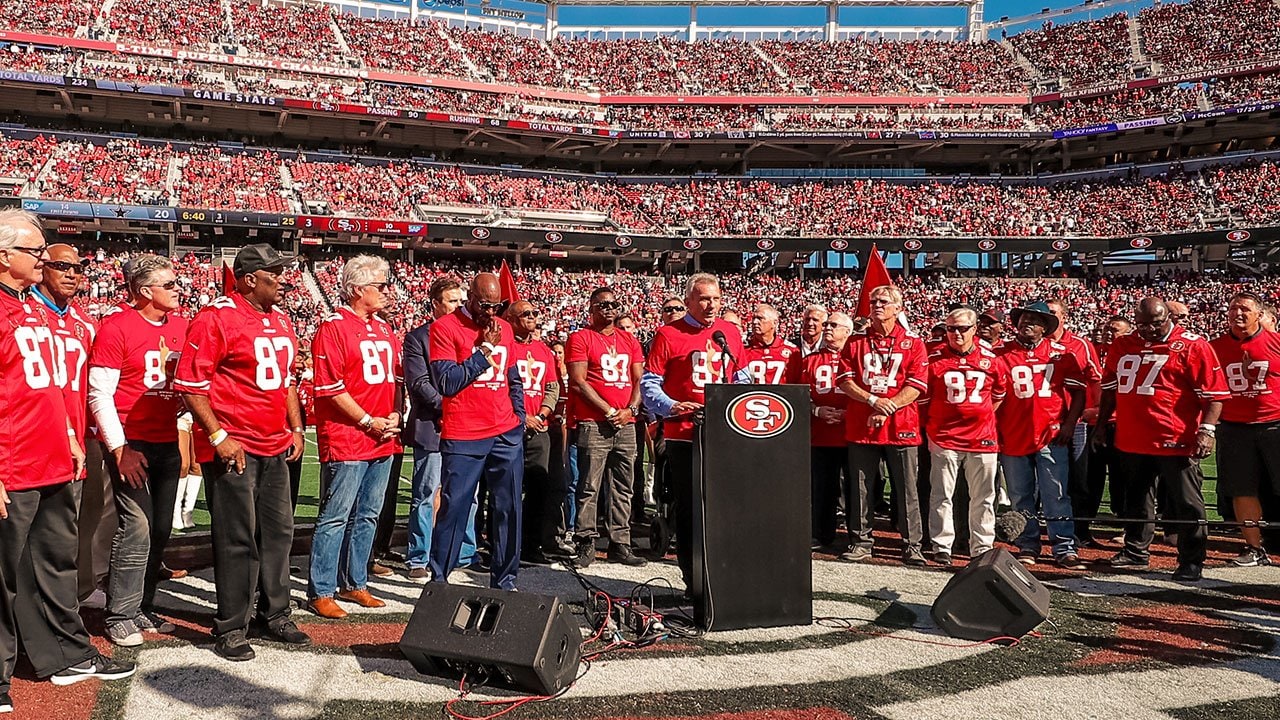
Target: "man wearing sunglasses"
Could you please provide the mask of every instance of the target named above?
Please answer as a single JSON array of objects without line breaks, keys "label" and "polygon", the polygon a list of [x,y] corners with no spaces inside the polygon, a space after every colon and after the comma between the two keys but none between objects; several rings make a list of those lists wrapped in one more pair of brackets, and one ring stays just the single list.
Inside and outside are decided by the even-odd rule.
[{"label": "man wearing sunglasses", "polygon": [[594,561],[598,532],[597,513],[601,493],[607,490],[606,530],[609,540],[608,561],[634,566],[644,565],[645,561],[634,554],[631,544],[630,525],[634,487],[633,470],[637,452],[636,434],[633,428],[640,406],[640,382],[644,367],[643,351],[638,341],[629,333],[614,326],[621,307],[611,287],[595,289],[589,299],[590,314],[589,325],[570,336],[566,356],[577,434],[578,461],[580,478],[577,494],[577,526],[574,537],[577,567],[585,567]]},{"label": "man wearing sunglasses", "polygon": [[941,565],[951,565],[955,532],[953,501],[957,480],[962,473],[968,487],[969,557],[975,558],[993,548],[995,520],[995,479],[998,462],[998,439],[996,425],[996,411],[1005,396],[1006,376],[995,354],[976,340],[978,316],[971,308],[959,308],[949,313],[944,324],[945,343],[931,354],[929,360],[929,390],[920,405],[927,408],[926,433],[931,458],[929,483],[930,535],[933,545],[933,560]]},{"label": "man wearing sunglasses", "polygon": [[494,273],[480,273],[472,280],[466,304],[432,324],[429,342],[430,371],[433,384],[442,396],[441,473],[442,499],[431,543],[430,570],[433,582],[445,582],[458,564],[478,483],[483,474],[488,481],[488,501],[492,532],[491,588],[514,589],[519,565],[524,454],[525,405],[522,380],[517,369],[512,328],[501,316],[509,305],[502,298],[500,281]]},{"label": "man wearing sunglasses", "polygon": [[192,320],[174,381],[201,429],[195,440],[197,460],[201,462],[211,517],[217,608],[214,621],[215,653],[229,661],[249,661],[256,655],[247,638],[248,624],[256,609],[259,633],[266,639],[294,646],[310,645],[311,640],[290,618],[289,556],[293,538],[293,517],[288,462],[299,458],[305,448],[300,406],[291,371],[297,354],[297,338],[289,316],[278,307],[283,287],[281,277],[288,260],[266,243],[245,246],[237,253],[232,268],[236,283],[233,292],[216,299]]},{"label": "man wearing sunglasses", "polygon": [[44,276],[42,282],[32,290],[32,296],[42,303],[54,334],[61,339],[66,354],[67,374],[61,379],[68,412],[83,448],[86,440],[88,397],[87,367],[97,329],[96,325],[71,303],[81,289],[83,270],[78,252],[70,245],[57,244],[48,246],[49,260],[44,261]]},{"label": "man wearing sunglasses", "polygon": [[686,308],[682,299],[675,296],[666,297],[661,305],[660,316],[661,324],[669,324],[683,317],[686,312]]},{"label": "man wearing sunglasses", "polygon": [[524,438],[524,490],[522,528],[522,557],[529,562],[544,564],[567,557],[556,539],[565,492],[562,475],[550,471],[551,445],[548,423],[555,411],[560,393],[556,359],[549,346],[536,337],[541,315],[531,302],[521,300],[510,305],[506,317],[513,327],[515,364],[522,380],[526,415]]},{"label": "man wearing sunglasses", "polygon": [[135,305],[104,318],[89,369],[90,403],[100,431],[117,511],[117,526],[108,576],[107,637],[120,646],[140,646],[143,630],[171,632],[174,627],[154,614],[153,603],[165,546],[170,538],[181,459],[175,418],[183,404],[170,383],[185,341],[189,321],[174,312],[182,306],[174,268],[168,258],[149,254],[133,259],[127,280]]},{"label": "man wearing sunglasses", "polygon": [[13,711],[10,683],[17,656],[19,634],[36,675],[61,686],[92,678],[119,679],[134,674],[134,665],[104,658],[92,644],[77,610],[76,516],[85,458],[66,408],[63,392],[53,379],[66,373],[58,346],[45,314],[28,291],[42,280],[48,255],[38,218],[19,209],[0,211],[0,314],[6,330],[0,334],[0,413],[7,421],[0,426],[0,465],[6,469],[0,480],[0,710]]}]

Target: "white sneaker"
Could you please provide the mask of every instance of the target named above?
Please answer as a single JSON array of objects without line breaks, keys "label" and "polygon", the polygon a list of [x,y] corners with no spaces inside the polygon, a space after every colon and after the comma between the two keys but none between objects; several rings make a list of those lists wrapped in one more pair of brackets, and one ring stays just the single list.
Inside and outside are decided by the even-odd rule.
[{"label": "white sneaker", "polygon": [[193,518],[193,511],[182,511],[181,518],[183,525],[183,529],[191,529],[196,527]]},{"label": "white sneaker", "polygon": [[104,609],[107,603],[107,597],[102,589],[96,587],[91,594],[81,603],[81,607],[93,609]]},{"label": "white sneaker", "polygon": [[135,647],[143,644],[143,636],[133,621],[128,620],[110,624],[106,627],[106,635],[111,642],[122,647]]}]

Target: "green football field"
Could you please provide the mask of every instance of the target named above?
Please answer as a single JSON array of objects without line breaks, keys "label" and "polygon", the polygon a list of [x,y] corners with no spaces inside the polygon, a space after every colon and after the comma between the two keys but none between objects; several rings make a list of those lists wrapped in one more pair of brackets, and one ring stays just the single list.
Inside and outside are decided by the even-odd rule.
[{"label": "green football field", "polygon": [[[316,517],[319,509],[319,472],[320,466],[317,456],[314,431],[310,431],[304,461],[296,518],[298,523],[312,523]],[[1203,491],[1209,520],[1221,520],[1217,510],[1216,480],[1217,476],[1216,456],[1211,456],[1202,463],[1205,480]],[[397,516],[402,519],[407,517],[410,498],[410,487],[409,483],[412,466],[412,449],[407,449],[402,467]],[[209,520],[202,488],[201,497],[194,516],[197,526],[193,531],[208,530]],[[1109,508],[1109,491],[1104,497],[1102,513],[1106,513]]]}]

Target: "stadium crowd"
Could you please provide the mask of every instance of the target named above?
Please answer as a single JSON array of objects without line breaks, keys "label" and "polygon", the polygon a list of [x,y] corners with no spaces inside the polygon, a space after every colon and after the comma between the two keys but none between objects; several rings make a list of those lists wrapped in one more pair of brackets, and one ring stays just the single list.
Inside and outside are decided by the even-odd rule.
[{"label": "stadium crowd", "polygon": [[[690,562],[688,446],[705,382],[803,383],[812,391],[813,551],[860,563],[878,551],[871,530],[884,458],[903,564],[946,566],[995,548],[995,510],[1002,497],[1031,520],[1010,542],[1025,566],[1049,561],[1070,572],[1090,569],[1081,554],[1109,572],[1146,568],[1157,522],[1179,550],[1175,581],[1201,580],[1207,539],[1199,460],[1213,452],[1217,432],[1234,453],[1219,456],[1219,487],[1241,520],[1258,520],[1277,480],[1262,460],[1280,378],[1253,374],[1258,357],[1280,362],[1280,337],[1273,329],[1277,283],[1188,273],[1042,280],[886,277],[866,288],[850,274],[827,273],[807,282],[774,275],[668,278],[532,267],[515,275],[517,302],[497,275],[446,263],[406,263],[367,255],[299,265],[265,244],[241,247],[229,269],[188,252],[175,262],[147,252],[85,252],[45,241],[33,215],[0,210],[0,300],[10,315],[87,342],[88,389],[31,378],[32,367],[59,368],[72,344],[37,340],[27,352],[7,352],[2,413],[58,429],[44,434],[5,429],[4,458],[14,470],[1,481],[4,609],[30,584],[32,601],[68,612],[0,613],[7,658],[21,636],[38,675],[60,684],[128,677],[134,664],[110,658],[93,645],[75,610],[96,589],[106,606],[106,637],[121,648],[177,629],[151,606],[172,515],[181,508],[178,442],[189,442],[202,466],[212,523],[217,609],[212,621],[213,652],[232,662],[255,659],[246,631],[257,599],[258,640],[305,646],[312,640],[293,620],[287,575],[293,535],[288,464],[303,455],[303,418],[296,381],[310,383],[322,470],[330,486],[312,537],[306,608],[323,618],[343,618],[343,604],[383,606],[367,589],[368,575],[395,573],[374,555],[373,538],[395,457],[404,443],[416,449],[406,574],[411,581],[447,582],[452,569],[483,558],[493,588],[516,589],[520,562],[591,565],[606,540],[605,561],[643,566],[629,534],[645,503],[647,477],[635,471],[640,446],[658,431],[666,446],[659,459],[675,499],[676,558],[695,604]],[[75,539],[89,516],[118,526],[102,586],[79,587],[74,574],[48,571],[81,563]],[[1092,524],[1107,482],[1124,531],[1122,546],[1102,540]],[[84,512],[74,482],[114,487],[115,516]],[[154,342],[183,352],[161,385],[145,384]],[[1271,564],[1259,531],[1245,527],[1237,567]],[[313,278],[325,308],[287,300]],[[406,412],[393,391],[400,366],[414,402]],[[479,519],[470,516],[480,473],[490,476]],[[714,334],[744,363],[735,371],[713,347]],[[959,508],[952,499],[962,464],[970,499]],[[189,435],[180,435],[175,416],[184,405],[195,419]],[[261,565],[247,580],[239,559],[249,552]],[[835,507],[844,495],[846,534],[837,531]],[[95,443],[106,454],[86,468],[85,449]],[[99,436],[85,437],[86,411],[99,423]],[[0,703],[12,707],[6,662]],[[1035,514],[1047,514],[1047,553]],[[97,309],[97,330],[81,313]],[[31,542],[31,564],[16,561]]]},{"label": "stadium crowd", "polygon": [[1197,0],[1190,3],[1159,3],[1143,9],[1137,15],[1144,49],[1167,73],[1224,67],[1280,55],[1280,7],[1269,0]]}]

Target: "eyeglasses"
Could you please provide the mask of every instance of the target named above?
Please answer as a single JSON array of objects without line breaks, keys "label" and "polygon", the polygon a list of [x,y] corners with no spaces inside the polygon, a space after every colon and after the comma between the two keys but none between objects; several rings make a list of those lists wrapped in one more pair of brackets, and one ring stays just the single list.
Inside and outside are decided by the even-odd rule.
[{"label": "eyeglasses", "polygon": [[879,298],[870,300],[870,304],[874,306],[884,306],[894,305],[898,304],[891,300]]},{"label": "eyeglasses", "polygon": [[849,327],[840,323],[832,322],[822,322],[822,327],[825,329],[832,329],[842,327]]},{"label": "eyeglasses", "polygon": [[43,245],[35,248],[20,246],[14,246],[10,249],[24,252],[31,255],[33,257],[38,259],[47,253],[48,247],[47,245]]},{"label": "eyeglasses", "polygon": [[374,288],[380,292],[385,292],[388,287],[392,284],[388,282],[380,282],[378,283],[371,283],[365,286],[366,287]]},{"label": "eyeglasses", "polygon": [[84,274],[85,270],[81,264],[62,261],[49,260],[44,262],[44,266],[64,273]]},{"label": "eyeglasses", "polygon": [[621,307],[621,303],[614,301],[598,301],[595,306],[602,310],[615,310]]},{"label": "eyeglasses", "polygon": [[532,310],[526,310],[518,314],[518,317],[523,318],[535,318],[539,317],[539,311],[530,309]]},{"label": "eyeglasses", "polygon": [[662,312],[666,313],[673,312],[680,312],[685,311],[685,307],[681,305],[671,305],[662,307]]},{"label": "eyeglasses", "polygon": [[945,331],[949,333],[959,333],[964,334],[974,329],[974,325],[949,326],[951,325],[945,327]]},{"label": "eyeglasses", "polygon": [[164,283],[158,284],[151,284],[146,287],[159,287],[171,291],[176,288],[178,283],[177,283],[176,279]]},{"label": "eyeglasses", "polygon": [[500,313],[504,312],[508,305],[507,301],[495,302],[497,303],[487,302],[478,302],[477,304],[480,310],[486,312],[491,312],[491,311]]}]

